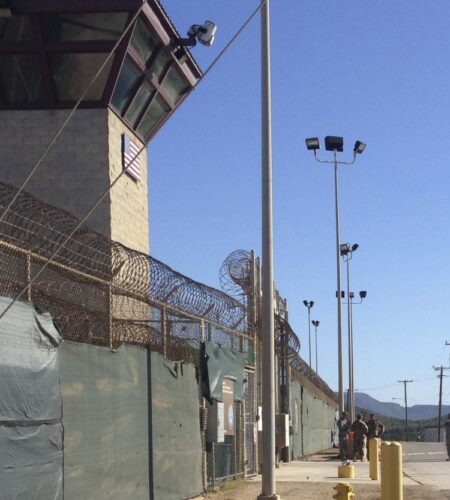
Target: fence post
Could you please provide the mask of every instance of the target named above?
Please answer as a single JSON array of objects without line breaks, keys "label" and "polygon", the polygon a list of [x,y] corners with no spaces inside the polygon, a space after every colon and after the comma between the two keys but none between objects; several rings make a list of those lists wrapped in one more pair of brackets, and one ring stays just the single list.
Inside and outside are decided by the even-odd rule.
[{"label": "fence post", "polygon": [[31,304],[32,300],[32,293],[30,284],[31,280],[31,253],[29,250],[26,255],[26,261],[27,281],[27,286],[28,284],[27,293],[27,299]]},{"label": "fence post", "polygon": [[164,357],[167,357],[167,320],[166,307],[162,305],[160,312],[161,316],[160,320],[161,324],[160,326],[161,330],[162,342],[162,352]]},{"label": "fence post", "polygon": [[110,349],[112,350],[114,349],[113,328],[113,301],[112,286],[111,282],[108,286],[108,321],[109,339]]}]

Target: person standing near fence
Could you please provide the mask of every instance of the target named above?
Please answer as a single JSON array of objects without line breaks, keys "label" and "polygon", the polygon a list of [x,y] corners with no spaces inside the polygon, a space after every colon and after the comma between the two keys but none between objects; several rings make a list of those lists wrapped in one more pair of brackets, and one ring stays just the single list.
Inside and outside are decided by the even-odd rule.
[{"label": "person standing near fence", "polygon": [[346,460],[346,448],[349,430],[350,430],[350,423],[347,416],[346,412],[342,412],[341,416],[337,422],[339,442],[339,456],[341,460]]}]

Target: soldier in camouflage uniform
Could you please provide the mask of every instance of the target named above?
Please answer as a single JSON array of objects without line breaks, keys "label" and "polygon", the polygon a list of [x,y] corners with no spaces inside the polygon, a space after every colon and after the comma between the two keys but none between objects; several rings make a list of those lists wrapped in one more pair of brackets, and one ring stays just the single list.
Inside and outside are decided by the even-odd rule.
[{"label": "soldier in camouflage uniform", "polygon": [[448,456],[447,461],[450,461],[450,414],[449,414],[447,419],[444,423],[444,425],[446,432],[446,444],[447,452]]},{"label": "soldier in camouflage uniform", "polygon": [[354,421],[351,427],[351,430],[354,434],[354,438],[353,459],[355,462],[358,457],[362,461],[364,461],[365,453],[366,436],[368,432],[368,427],[362,419],[362,415],[358,413],[355,423]]},{"label": "soldier in camouflage uniform", "polygon": [[[374,414],[372,412],[369,417],[369,420],[366,422],[368,429],[367,437],[368,441],[373,438],[380,438],[383,436],[384,430],[384,424],[376,419]],[[369,446],[367,446],[367,457],[369,460]]]},{"label": "soldier in camouflage uniform", "polygon": [[348,434],[350,427],[350,423],[345,412],[342,412],[341,418],[338,419],[337,424],[338,430],[340,458],[343,462],[347,458],[346,453],[346,449]]}]

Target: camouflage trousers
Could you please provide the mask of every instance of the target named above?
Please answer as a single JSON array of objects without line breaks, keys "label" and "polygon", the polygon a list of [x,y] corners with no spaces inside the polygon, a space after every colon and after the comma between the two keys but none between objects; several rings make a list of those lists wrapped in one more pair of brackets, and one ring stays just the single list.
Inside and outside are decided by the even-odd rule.
[{"label": "camouflage trousers", "polygon": [[365,451],[366,441],[365,436],[356,436],[354,439],[353,458],[354,460],[359,459],[363,460],[365,457]]}]

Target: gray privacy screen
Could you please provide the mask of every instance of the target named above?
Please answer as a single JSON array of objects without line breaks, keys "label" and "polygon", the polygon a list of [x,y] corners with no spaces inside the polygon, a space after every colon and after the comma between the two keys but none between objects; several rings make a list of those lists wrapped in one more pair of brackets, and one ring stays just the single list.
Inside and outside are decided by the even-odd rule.
[{"label": "gray privacy screen", "polygon": [[[62,465],[63,461],[62,444],[61,401],[59,380],[57,347],[61,339],[49,315],[38,313],[30,303],[16,302],[0,321],[0,499],[5,500],[63,500]],[[0,297],[0,313],[11,302],[10,298]]]},{"label": "gray privacy screen", "polygon": [[63,399],[64,443],[64,500],[149,500],[149,471],[147,350],[123,344],[116,353],[107,348],[65,342],[59,347],[61,382]]},{"label": "gray privacy screen", "polygon": [[212,342],[202,343],[200,355],[200,367],[202,375],[202,380],[203,394],[211,403],[211,399],[222,400],[222,384],[224,377],[235,381],[235,387],[234,400],[243,400],[243,383],[244,361],[243,355],[237,351],[224,348]]},{"label": "gray privacy screen", "polygon": [[199,395],[195,367],[191,364],[169,361],[157,353],[151,353],[151,396],[152,404],[151,421],[153,448],[153,488],[155,500],[179,500],[199,495],[202,491],[202,449],[200,432],[199,409]]}]

